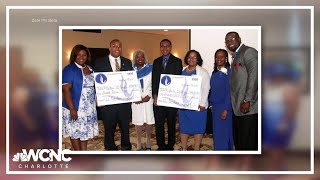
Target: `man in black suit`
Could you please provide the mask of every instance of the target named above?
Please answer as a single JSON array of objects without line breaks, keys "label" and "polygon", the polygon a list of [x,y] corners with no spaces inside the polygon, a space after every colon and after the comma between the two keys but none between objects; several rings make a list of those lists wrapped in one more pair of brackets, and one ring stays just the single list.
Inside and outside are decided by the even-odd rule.
[{"label": "man in black suit", "polygon": [[[104,145],[106,150],[119,150],[115,144],[114,139],[114,135],[117,123],[118,123],[121,130],[121,150],[131,150],[131,145],[129,137],[129,125],[131,110],[131,103],[124,103],[122,104],[108,105],[101,107],[101,115],[103,122],[105,130],[105,136]],[[120,56],[122,51],[122,45],[119,39],[115,39],[110,42],[110,53],[108,56],[100,58],[95,61],[94,70],[96,72],[107,72],[128,71],[133,70],[131,61],[124,57]]]},{"label": "man in black suit", "polygon": [[[154,111],[156,130],[156,137],[158,148],[158,150],[174,150],[176,128],[175,126],[176,122],[176,118],[177,108],[158,106],[157,103],[158,94],[160,78],[161,74],[166,74],[181,75],[182,69],[182,61],[178,58],[171,54],[172,45],[170,40],[164,38],[160,43],[160,50],[162,54],[159,58],[155,59],[153,63],[152,80],[152,93],[154,100]],[[165,142],[164,127],[165,119],[167,119],[168,131],[168,142],[166,145]]]}]

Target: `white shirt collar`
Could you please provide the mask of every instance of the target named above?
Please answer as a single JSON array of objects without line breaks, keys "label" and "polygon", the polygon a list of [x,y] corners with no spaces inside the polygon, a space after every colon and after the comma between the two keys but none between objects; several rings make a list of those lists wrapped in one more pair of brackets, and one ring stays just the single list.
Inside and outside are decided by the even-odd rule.
[{"label": "white shirt collar", "polygon": [[[117,59],[121,60],[120,56],[118,57],[113,57],[110,53],[109,55],[109,59],[113,61],[116,59]],[[120,62],[119,61],[119,63],[120,63]]]},{"label": "white shirt collar", "polygon": [[237,48],[235,52],[239,52],[238,51],[243,44],[244,43],[241,43],[238,48]]},{"label": "white shirt collar", "polygon": [[86,63],[84,67],[83,67],[75,62],[74,62],[77,67],[81,69],[82,69],[86,67],[88,67],[91,72],[94,70],[89,66],[86,65]]},{"label": "white shirt collar", "polygon": [[75,62],[74,62],[77,67],[82,69],[83,68],[87,66],[85,65],[84,67],[80,65]]}]

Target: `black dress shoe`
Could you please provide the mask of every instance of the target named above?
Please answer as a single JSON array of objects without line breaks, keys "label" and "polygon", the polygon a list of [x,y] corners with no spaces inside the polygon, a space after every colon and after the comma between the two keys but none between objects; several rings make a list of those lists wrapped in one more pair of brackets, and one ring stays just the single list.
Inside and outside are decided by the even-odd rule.
[{"label": "black dress shoe", "polygon": [[172,146],[167,146],[166,150],[173,151],[174,149],[174,147]]},{"label": "black dress shoe", "polygon": [[165,146],[161,146],[156,150],[159,151],[165,151],[166,149],[166,147]]},{"label": "black dress shoe", "polygon": [[115,147],[111,147],[107,148],[109,147],[105,148],[106,151],[118,151],[118,147],[116,145]]},{"label": "black dress shoe", "polygon": [[121,147],[121,150],[124,151],[131,151],[131,146],[127,147]]}]

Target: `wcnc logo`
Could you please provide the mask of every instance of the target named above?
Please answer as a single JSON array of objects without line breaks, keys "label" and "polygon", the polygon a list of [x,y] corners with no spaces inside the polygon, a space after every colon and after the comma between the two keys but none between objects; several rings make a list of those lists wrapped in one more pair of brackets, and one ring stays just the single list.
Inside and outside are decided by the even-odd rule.
[{"label": "wcnc logo", "polygon": [[[28,151],[26,149],[22,149],[22,153],[17,153],[13,156],[12,161],[17,162],[25,162],[27,163],[23,165],[24,164],[19,164],[18,167],[21,168],[54,168],[52,167],[57,168],[57,164],[45,164],[47,165],[41,164],[43,165],[37,164],[32,164],[26,162],[34,161],[32,162],[39,162],[37,161],[46,162],[51,162],[55,161],[60,162],[68,162],[72,160],[72,158],[70,157],[65,157],[65,152],[70,151],[68,150],[60,150],[56,151],[52,149],[39,149],[35,150],[31,149]],[[60,164],[58,165],[62,168],[64,167],[68,168],[68,164]]]}]

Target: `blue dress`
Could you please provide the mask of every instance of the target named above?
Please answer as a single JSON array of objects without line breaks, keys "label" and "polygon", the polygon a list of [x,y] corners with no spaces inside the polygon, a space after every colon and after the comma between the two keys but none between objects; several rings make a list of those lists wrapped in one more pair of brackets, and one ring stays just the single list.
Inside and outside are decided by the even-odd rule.
[{"label": "blue dress", "polygon": [[[226,74],[220,71],[216,72],[213,72],[210,81],[211,90],[209,98],[209,102],[212,107],[213,127],[213,134],[214,150],[233,150],[233,140],[232,117],[232,109],[230,91],[230,79],[231,71],[229,67]],[[221,114],[224,110],[228,110],[227,118],[224,120],[221,119]]]},{"label": "blue dress", "polygon": [[[206,128],[207,110],[203,111],[202,112],[193,110],[179,109],[179,123],[180,133],[187,134],[202,134],[204,133]],[[195,70],[191,72],[187,72],[185,69],[182,73],[182,75],[189,76],[196,75],[196,70]]]},{"label": "blue dress", "polygon": [[283,95],[287,90],[283,87],[269,87],[265,93],[265,100],[263,105],[262,128],[262,141],[264,146],[274,148],[288,148],[293,132],[295,128],[295,119],[292,119],[287,125],[288,127],[286,131],[282,132],[278,132],[278,126],[284,123],[283,121],[285,116],[286,111],[286,107],[284,103]]}]

